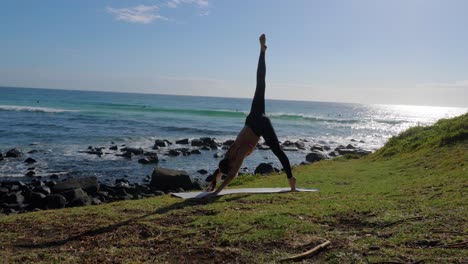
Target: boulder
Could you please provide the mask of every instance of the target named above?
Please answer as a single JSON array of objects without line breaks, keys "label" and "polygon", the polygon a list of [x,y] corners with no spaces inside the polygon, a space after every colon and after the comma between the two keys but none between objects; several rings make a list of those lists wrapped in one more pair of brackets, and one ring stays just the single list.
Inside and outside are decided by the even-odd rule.
[{"label": "boulder", "polygon": [[47,186],[38,186],[34,188],[33,187],[33,192],[41,193],[45,195],[50,195],[51,193],[51,189]]},{"label": "boulder", "polygon": [[215,158],[220,158],[224,157],[224,154],[219,152],[217,153],[216,153],[212,156]]},{"label": "boulder", "polygon": [[201,151],[198,149],[194,149],[189,152],[192,154],[201,154]]},{"label": "boulder", "polygon": [[311,162],[311,163],[314,162],[330,158],[328,156],[328,155],[323,152],[315,150],[306,155],[306,161]]},{"label": "boulder", "polygon": [[274,169],[272,165],[268,163],[260,163],[256,168],[254,173],[256,174],[260,174],[264,175],[265,174],[269,174],[274,172]]},{"label": "boulder", "polygon": [[24,162],[30,164],[38,162],[34,159],[29,157],[28,157]]},{"label": "boulder", "polygon": [[354,154],[356,154],[356,149],[355,149],[339,148],[334,150],[337,152],[338,152],[339,155]]},{"label": "boulder", "polygon": [[313,151],[324,151],[324,150],[323,146],[317,145],[313,145],[315,146],[312,146],[310,150]]},{"label": "boulder", "polygon": [[130,159],[135,155],[131,152],[128,152],[128,151],[120,155],[121,156],[128,159]]},{"label": "boulder", "polygon": [[295,145],[298,149],[302,149],[303,151],[305,148],[305,143],[301,141],[297,141],[296,140]]},{"label": "boulder", "polygon": [[201,169],[197,171],[198,173],[202,175],[206,175],[208,172],[208,171],[204,169]]},{"label": "boulder", "polygon": [[144,150],[141,148],[133,148],[129,147],[125,150],[128,152],[132,153],[132,154],[137,156],[138,155],[142,155],[144,154]]},{"label": "boulder", "polygon": [[152,189],[161,190],[174,190],[178,188],[182,188],[188,190],[193,189],[194,186],[187,172],[179,170],[174,170],[166,168],[159,167],[154,169],[151,180],[150,184],[149,184]]},{"label": "boulder", "polygon": [[74,189],[78,189],[80,188],[89,193],[95,193],[100,190],[99,189],[99,184],[96,177],[92,176],[93,177],[71,178],[67,179],[63,181],[59,182],[54,186],[52,190],[56,193],[58,193]]},{"label": "boulder", "polygon": [[47,203],[46,201],[46,197],[47,197],[45,194],[37,192],[31,192],[29,195],[29,202],[33,208],[45,208]]},{"label": "boulder", "polygon": [[198,139],[193,139],[191,142],[191,146],[194,146],[199,147],[204,146],[204,144],[202,140]]},{"label": "boulder", "polygon": [[226,140],[226,141],[222,143],[222,145],[227,146],[229,146],[233,144],[234,142],[234,140],[230,139],[231,140]]},{"label": "boulder", "polygon": [[186,139],[179,140],[174,143],[178,144],[185,145],[189,144],[189,139],[186,138]]},{"label": "boulder", "polygon": [[118,150],[118,146],[114,145],[114,146],[109,147],[110,150]]},{"label": "boulder", "polygon": [[157,139],[156,141],[155,139],[155,143],[154,146],[159,147],[167,147],[168,145],[167,141],[165,140],[161,140]]},{"label": "boulder", "polygon": [[295,146],[295,143],[288,140],[287,140],[281,145],[288,147]]},{"label": "boulder", "polygon": [[32,177],[36,174],[35,171],[31,170],[28,170],[26,174],[25,172],[25,176],[30,177]]},{"label": "boulder", "polygon": [[336,151],[332,151],[327,154],[331,157],[335,157],[339,155]]},{"label": "boulder", "polygon": [[26,153],[30,154],[36,153],[39,151],[37,150],[31,150]]},{"label": "boulder", "polygon": [[77,206],[81,206],[90,205],[91,203],[91,199],[88,195],[83,189],[79,188],[60,193],[67,199],[68,205],[72,207]]},{"label": "boulder", "polygon": [[157,163],[159,160],[157,156],[149,156],[138,160],[139,163],[144,164],[148,164]]},{"label": "boulder", "polygon": [[172,149],[166,154],[173,157],[178,156],[182,154],[179,150],[173,149]]},{"label": "boulder", "polygon": [[355,147],[353,145],[349,144],[346,146],[346,149],[355,149]]},{"label": "boulder", "polygon": [[10,158],[10,157],[15,158],[17,158],[21,156],[22,155],[21,151],[15,148],[13,149],[11,149],[6,152],[5,157]]},{"label": "boulder", "polygon": [[269,146],[265,144],[262,144],[258,146],[258,149],[261,150],[270,150],[270,147]]},{"label": "boulder", "polygon": [[58,194],[54,194],[46,197],[46,207],[50,209],[55,209],[64,208],[66,205],[66,198],[62,195]]},{"label": "boulder", "polygon": [[211,148],[208,146],[202,146],[201,149],[207,151],[211,151]]},{"label": "boulder", "polygon": [[25,198],[22,194],[21,192],[14,192],[7,195],[5,201],[10,204],[22,204],[24,202]]}]

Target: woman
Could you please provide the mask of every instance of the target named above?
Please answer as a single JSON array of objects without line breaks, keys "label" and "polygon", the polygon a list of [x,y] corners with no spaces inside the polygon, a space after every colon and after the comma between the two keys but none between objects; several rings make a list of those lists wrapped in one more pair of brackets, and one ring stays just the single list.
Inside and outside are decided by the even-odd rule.
[{"label": "woman", "polygon": [[[254,151],[261,135],[267,144],[280,161],[287,175],[288,181],[291,191],[295,191],[296,179],[293,177],[289,160],[280,146],[275,132],[269,119],[265,114],[265,80],[266,68],[265,64],[266,40],[265,34],[262,34],[259,39],[261,48],[257,71],[257,85],[250,112],[246,119],[245,125],[238,135],[234,142],[226,153],[224,159],[219,162],[219,167],[214,173],[214,177],[210,185],[207,190],[213,193],[205,197],[214,197],[230,183],[237,174],[245,158]],[[217,183],[223,173],[228,176],[219,187],[214,191]]]}]

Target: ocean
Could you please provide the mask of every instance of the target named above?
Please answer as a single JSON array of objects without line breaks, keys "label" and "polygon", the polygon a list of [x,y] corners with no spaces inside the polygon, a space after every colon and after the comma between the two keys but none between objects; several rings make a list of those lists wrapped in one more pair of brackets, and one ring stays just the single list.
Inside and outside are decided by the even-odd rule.
[{"label": "ocean", "polygon": [[[96,176],[103,182],[125,177],[134,182],[140,182],[151,173],[155,165],[141,165],[134,159],[130,160],[117,156],[115,152],[108,150],[112,143],[119,146],[138,147],[150,151],[156,139],[166,139],[172,142],[187,138],[214,137],[219,142],[234,138],[241,129],[250,108],[251,99],[225,98],[83,91],[0,87],[0,152],[4,153],[11,148],[19,148],[24,154],[23,159],[6,159],[0,162],[0,179],[23,179],[28,167],[35,167],[36,175],[47,176],[53,174],[73,176]],[[448,118],[467,113],[467,108],[390,105],[371,105],[344,103],[266,100],[266,110],[281,141],[305,140],[309,147],[315,144],[328,145],[332,148],[351,143],[359,148],[374,151],[383,146],[389,138],[413,126],[427,126],[442,118]],[[196,176],[199,169],[214,170],[219,162],[213,155],[226,150],[202,151],[201,155],[171,157],[162,155],[163,151],[158,149],[160,159],[159,166],[184,170]],[[270,162],[280,169],[280,163],[270,151],[257,150],[245,160],[244,165],[251,172],[260,162]],[[292,164],[299,164],[304,161],[308,150],[286,152]],[[83,153],[89,146],[104,147],[107,154],[100,157]],[[22,161],[28,156],[39,161],[31,166]],[[169,148],[186,147],[174,144]],[[35,149],[36,153],[26,153]]]}]

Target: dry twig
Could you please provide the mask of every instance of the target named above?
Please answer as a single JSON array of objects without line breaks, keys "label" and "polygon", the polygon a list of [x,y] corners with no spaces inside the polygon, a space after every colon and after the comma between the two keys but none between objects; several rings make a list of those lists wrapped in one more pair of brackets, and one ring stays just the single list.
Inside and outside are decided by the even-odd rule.
[{"label": "dry twig", "polygon": [[317,246],[312,249],[300,254],[287,258],[281,260],[281,262],[286,261],[295,261],[300,260],[313,255],[319,252],[323,249],[331,244],[331,242],[327,240],[327,241]]}]

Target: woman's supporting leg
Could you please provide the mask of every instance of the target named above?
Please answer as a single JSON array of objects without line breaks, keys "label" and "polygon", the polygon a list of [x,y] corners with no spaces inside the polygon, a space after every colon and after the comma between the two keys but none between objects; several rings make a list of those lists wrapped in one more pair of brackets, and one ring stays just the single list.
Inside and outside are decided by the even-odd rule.
[{"label": "woman's supporting leg", "polygon": [[261,51],[259,58],[257,70],[257,78],[256,89],[255,94],[253,99],[250,113],[252,114],[259,115],[263,115],[265,112],[265,77],[266,73],[265,56],[265,52]]},{"label": "woman's supporting leg", "polygon": [[289,160],[285,153],[284,152],[280,147],[278,139],[271,123],[271,122],[268,117],[263,117],[262,120],[263,131],[262,132],[262,136],[265,140],[266,144],[270,147],[273,153],[277,156],[281,163],[287,175],[288,179],[289,179],[293,177]]}]

